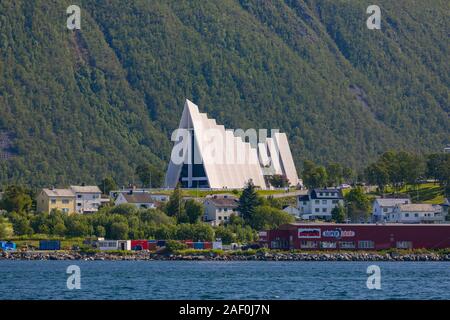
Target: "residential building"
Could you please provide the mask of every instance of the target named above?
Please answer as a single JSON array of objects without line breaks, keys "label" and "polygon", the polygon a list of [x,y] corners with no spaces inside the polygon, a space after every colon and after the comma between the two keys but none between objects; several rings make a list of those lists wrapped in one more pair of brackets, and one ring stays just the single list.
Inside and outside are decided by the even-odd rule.
[{"label": "residential building", "polygon": [[75,208],[76,213],[92,213],[97,212],[102,203],[110,199],[105,199],[101,197],[102,191],[96,186],[70,186],[70,188],[75,195],[76,199]]},{"label": "residential building", "polygon": [[143,192],[136,192],[130,191],[132,192],[124,193],[119,193],[117,198],[115,201],[115,205],[118,205],[126,203],[132,204],[136,206],[137,208],[142,209],[149,209],[156,208],[156,201],[152,198],[150,194]]},{"label": "residential building", "polygon": [[75,207],[75,200],[76,198],[74,192],[70,189],[42,189],[37,198],[37,212],[49,213],[53,210],[58,210],[62,212],[67,214],[71,214],[76,212]]},{"label": "residential building", "polygon": [[309,191],[307,195],[302,195],[297,198],[297,206],[299,210],[299,213],[302,219],[311,220],[320,219],[327,220],[331,220],[332,215],[332,211],[336,206],[340,205],[344,205],[344,199],[342,193],[340,189],[332,188],[325,188],[323,189],[314,189]]},{"label": "residential building", "polygon": [[232,214],[238,215],[240,213],[237,211],[238,203],[238,199],[231,195],[221,194],[223,195],[215,195],[206,197],[204,201],[204,214],[203,221],[210,223],[211,225],[216,226],[227,222]]},{"label": "residential building", "polygon": [[397,205],[404,204],[410,204],[411,202],[409,198],[378,198],[373,201],[372,218],[372,222],[379,222],[386,221],[388,216],[392,213]]},{"label": "residential building", "polygon": [[170,198],[170,195],[160,192],[155,192],[154,189],[144,188],[123,188],[125,189],[116,190],[112,190],[109,195],[111,199],[117,199],[118,195],[122,193],[131,193],[129,192],[138,193],[145,193],[149,194],[152,199],[157,202],[168,202]]},{"label": "residential building", "polygon": [[264,176],[271,175],[284,175],[293,186],[301,185],[301,181],[298,177],[290,149],[286,134],[274,131],[270,137],[264,137],[264,141],[249,141],[223,126],[217,124],[215,119],[208,118],[207,114],[199,112],[198,106],[186,99],[175,142],[165,179],[165,187],[174,189],[179,182],[185,188],[228,189],[242,189],[250,179],[258,188],[265,189],[269,187]]},{"label": "residential building", "polygon": [[394,209],[387,217],[386,221],[392,223],[443,223],[445,220],[445,214],[440,205],[426,204],[398,204]]}]

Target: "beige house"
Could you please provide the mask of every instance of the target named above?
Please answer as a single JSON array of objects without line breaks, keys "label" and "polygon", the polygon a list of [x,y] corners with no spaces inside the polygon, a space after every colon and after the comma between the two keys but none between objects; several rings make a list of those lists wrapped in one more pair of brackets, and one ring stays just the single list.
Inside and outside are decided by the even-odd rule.
[{"label": "beige house", "polygon": [[444,223],[445,219],[445,214],[442,209],[442,206],[438,205],[428,204],[420,203],[422,204],[402,204],[398,205],[394,208],[393,212],[389,214],[387,222],[402,223]]},{"label": "beige house", "polygon": [[75,212],[75,206],[76,198],[75,194],[72,190],[68,189],[42,189],[42,191],[38,194],[37,199],[37,211],[40,212],[49,213],[55,209],[67,214],[71,214]]},{"label": "beige house", "polygon": [[214,226],[217,226],[228,222],[232,214],[239,215],[239,213],[237,209],[239,204],[237,198],[233,196],[225,194],[219,195],[207,196],[204,202],[204,215],[202,220]]}]

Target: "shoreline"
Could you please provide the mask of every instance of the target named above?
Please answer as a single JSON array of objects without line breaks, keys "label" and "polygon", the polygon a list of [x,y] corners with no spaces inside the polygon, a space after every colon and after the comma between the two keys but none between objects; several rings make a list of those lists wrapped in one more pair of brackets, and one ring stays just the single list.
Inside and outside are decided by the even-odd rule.
[{"label": "shoreline", "polygon": [[51,252],[33,251],[25,252],[0,252],[0,261],[6,260],[19,261],[94,261],[316,261],[392,261],[401,261],[405,262],[409,261],[422,262],[433,261],[450,262],[450,254],[428,253],[363,253],[359,252],[313,253],[304,252],[300,253],[283,252],[269,253],[241,254],[232,253],[228,254],[216,254],[212,253],[198,254],[183,254],[179,253],[167,254],[160,254],[141,251],[142,252],[125,253],[117,252],[113,253],[109,252],[101,252],[89,253],[74,251],[55,251]]}]

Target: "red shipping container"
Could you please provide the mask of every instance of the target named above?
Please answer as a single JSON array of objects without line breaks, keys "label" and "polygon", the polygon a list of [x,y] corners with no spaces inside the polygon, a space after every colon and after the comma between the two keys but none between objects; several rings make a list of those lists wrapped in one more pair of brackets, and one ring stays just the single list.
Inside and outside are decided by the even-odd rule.
[{"label": "red shipping container", "polygon": [[157,249],[156,242],[149,242],[148,245],[148,250],[153,251],[155,251]]},{"label": "red shipping container", "polygon": [[193,242],[191,241],[186,241],[185,244],[186,244],[188,248],[193,248]]},{"label": "red shipping container", "polygon": [[212,249],[213,248],[212,243],[213,242],[204,242],[204,249]]},{"label": "red shipping container", "polygon": [[148,242],[147,240],[131,240],[131,246],[132,250],[148,250],[149,247]]}]

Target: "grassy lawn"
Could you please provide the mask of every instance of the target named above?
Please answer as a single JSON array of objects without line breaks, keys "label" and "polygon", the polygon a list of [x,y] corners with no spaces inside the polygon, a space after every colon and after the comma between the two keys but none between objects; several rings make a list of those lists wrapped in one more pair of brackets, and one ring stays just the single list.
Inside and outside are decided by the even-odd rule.
[{"label": "grassy lawn", "polygon": [[[185,189],[182,191],[184,196],[193,197],[200,197],[202,198],[208,196],[206,195],[221,194],[227,193],[228,194],[232,194],[239,198],[240,194],[241,196],[242,190],[231,190],[233,189],[227,190],[198,190],[194,189],[188,190]],[[257,190],[257,193],[261,196],[265,196],[269,195],[285,193],[285,190]],[[170,195],[173,191],[169,191],[168,194]]]},{"label": "grassy lawn", "polygon": [[[442,204],[444,201],[444,191],[442,187],[437,184],[431,183],[424,183],[417,185],[406,185],[398,192],[401,193],[409,194],[413,202],[417,203],[417,202],[433,204]],[[387,192],[393,192],[393,188],[387,188]]]}]

